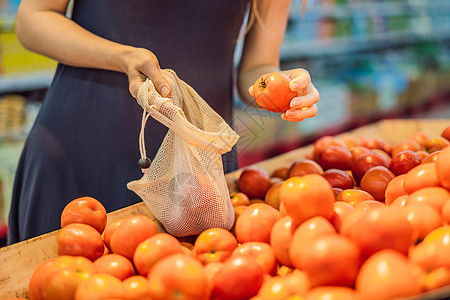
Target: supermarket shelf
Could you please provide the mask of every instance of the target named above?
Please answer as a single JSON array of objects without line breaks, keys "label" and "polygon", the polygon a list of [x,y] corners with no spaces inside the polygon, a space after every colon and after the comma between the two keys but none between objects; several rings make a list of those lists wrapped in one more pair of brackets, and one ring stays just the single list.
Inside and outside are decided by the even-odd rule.
[{"label": "supermarket shelf", "polygon": [[54,71],[49,71],[47,72],[40,72],[25,74],[20,74],[0,77],[0,93],[5,93],[18,92],[30,90],[45,89],[49,87],[54,75]]},{"label": "supermarket shelf", "polygon": [[434,29],[430,32],[415,32],[411,30],[392,32],[371,36],[366,38],[360,37],[353,37],[335,38],[327,40],[317,40],[309,41],[305,40],[295,41],[287,41],[282,45],[281,52],[281,56],[282,60],[288,60],[310,58],[340,54],[344,53],[349,54],[364,51],[372,51],[380,49],[386,49],[392,47],[405,46],[432,41],[442,41],[450,39],[450,28],[445,28],[441,29]]},{"label": "supermarket shelf", "polygon": [[[344,4],[324,4],[326,5],[317,4],[307,8],[305,14],[309,15],[333,18],[349,18],[353,17],[355,13],[363,13],[369,15],[373,15],[386,17],[399,16],[407,16],[416,15],[438,10],[441,13],[450,12],[450,5],[448,4],[448,0],[408,0],[410,1],[386,2],[359,2]],[[302,16],[301,5],[293,5],[290,14],[290,18],[298,18]]]}]

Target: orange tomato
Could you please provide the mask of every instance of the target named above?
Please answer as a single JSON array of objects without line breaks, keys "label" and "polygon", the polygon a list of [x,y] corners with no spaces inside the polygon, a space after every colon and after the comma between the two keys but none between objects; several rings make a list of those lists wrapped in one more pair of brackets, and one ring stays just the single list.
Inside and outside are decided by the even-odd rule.
[{"label": "orange tomato", "polygon": [[221,268],[215,275],[213,281],[212,299],[222,300],[229,299],[249,299],[252,297],[257,295],[263,283],[264,272],[260,265],[252,258],[244,256],[233,256],[226,260]]},{"label": "orange tomato", "polygon": [[404,179],[406,176],[406,174],[402,174],[393,178],[388,184],[385,191],[385,202],[387,206],[391,205],[394,200],[398,198],[398,197],[406,194],[406,192],[404,189]]},{"label": "orange tomato", "polygon": [[442,219],[440,213],[436,209],[429,205],[422,203],[408,202],[403,209],[404,214],[413,227],[413,234],[412,241],[413,245],[416,241],[421,241],[428,233],[442,225]]},{"label": "orange tomato", "polygon": [[270,243],[270,234],[273,226],[281,217],[280,212],[271,206],[265,203],[253,203],[244,210],[236,221],[235,229],[237,240],[241,243],[255,241]]},{"label": "orange tomato", "polygon": [[336,201],[342,201],[348,203],[353,206],[354,206],[358,203],[368,200],[375,200],[373,196],[369,193],[363,190],[359,189],[345,189],[336,196]]},{"label": "orange tomato", "polygon": [[304,300],[344,300],[342,299],[350,300],[354,300],[358,299],[354,289],[348,287],[330,286],[320,286],[322,287],[317,287],[310,290],[305,294]]},{"label": "orange tomato", "polygon": [[390,206],[392,207],[401,208],[405,207],[408,202],[409,198],[409,195],[404,195],[397,197],[392,203]]},{"label": "orange tomato", "polygon": [[406,173],[404,180],[404,188],[407,194],[412,193],[417,190],[428,187],[439,186],[439,182],[437,178],[436,168],[435,167],[435,163],[428,163],[426,164],[422,164],[415,167]]},{"label": "orange tomato", "polygon": [[264,272],[270,275],[274,275],[277,269],[277,262],[274,251],[270,245],[266,243],[262,242],[247,242],[241,244],[233,251],[232,256],[235,257],[240,256],[244,256],[252,258],[260,265]]},{"label": "orange tomato", "polygon": [[439,267],[429,272],[425,275],[425,281],[424,285],[426,290],[432,290],[450,285],[450,268],[443,267]]},{"label": "orange tomato", "polygon": [[134,267],[131,261],[125,257],[119,254],[108,254],[98,258],[98,259],[94,261],[94,264],[98,272],[98,273],[102,273],[109,274],[123,281],[124,280],[129,277],[135,275]]},{"label": "orange tomato", "polygon": [[337,235],[336,231],[332,224],[326,219],[320,216],[318,216],[307,220],[300,225],[295,231],[292,238],[289,248],[289,257],[291,262],[295,267],[299,269],[303,269],[303,261],[301,257],[301,251],[310,245],[313,240],[321,236],[330,235]]},{"label": "orange tomato", "polygon": [[275,223],[272,229],[270,237],[270,243],[277,259],[281,264],[292,268],[292,264],[289,257],[289,247],[291,243],[292,237],[296,228],[293,224],[292,219],[290,216],[283,217]]},{"label": "orange tomato", "polygon": [[393,207],[377,207],[365,211],[353,224],[349,225],[343,233],[356,243],[361,250],[363,258],[366,259],[378,251],[385,249],[393,249],[403,254],[407,254],[411,243],[413,232],[413,227],[401,210]]},{"label": "orange tomato", "polygon": [[357,277],[355,286],[360,299],[369,300],[383,300],[407,297],[417,295],[423,291],[422,279],[423,274],[420,269],[409,262],[405,256],[394,250],[390,249],[386,249],[378,252],[369,257],[361,267]]},{"label": "orange tomato", "polygon": [[182,254],[172,254],[161,259],[153,266],[148,275],[151,299],[156,300],[196,299],[201,300],[209,299],[209,288],[207,278],[203,269],[203,265],[193,257]]},{"label": "orange tomato", "polygon": [[233,250],[238,247],[238,243],[236,237],[229,231],[225,229],[221,228],[211,228],[202,232],[197,238],[194,245],[194,252],[198,260],[205,264],[212,262],[222,262],[232,254]]},{"label": "orange tomato", "polygon": [[298,252],[299,264],[308,277],[311,287],[332,285],[345,286],[349,287],[353,286],[361,263],[360,259],[361,253],[356,243],[342,235],[333,234],[318,237],[312,241]]},{"label": "orange tomato", "polygon": [[281,184],[285,181],[281,181],[272,185],[267,192],[265,196],[264,201],[265,203],[270,205],[276,209],[278,210],[280,205],[279,193],[281,186]]},{"label": "orange tomato", "polygon": [[411,203],[424,203],[434,207],[437,211],[441,211],[444,204],[448,201],[450,201],[450,192],[443,188],[438,186],[434,187],[428,187],[420,189],[410,194],[408,202]]},{"label": "orange tomato", "polygon": [[129,277],[123,281],[123,286],[125,290],[127,298],[125,299],[132,300],[152,300],[150,294],[150,290],[148,281],[146,277],[139,275],[136,275]]},{"label": "orange tomato", "polygon": [[90,273],[65,267],[66,268],[54,268],[45,278],[42,284],[42,294],[45,300],[72,300],[79,285],[80,285],[92,275]]},{"label": "orange tomato", "polygon": [[281,277],[277,276],[276,277],[272,277],[265,281],[260,289],[258,293],[258,297],[262,300],[268,299],[273,300],[283,300],[288,298],[291,294],[286,282],[286,278]]},{"label": "orange tomato", "polygon": [[94,274],[85,281],[80,284],[76,291],[75,295],[74,300],[99,300],[122,299],[126,299],[126,293],[125,289],[120,280],[113,276],[108,274]]},{"label": "orange tomato", "polygon": [[444,187],[448,189],[450,189],[450,146],[447,146],[440,152],[437,158],[435,163],[436,169],[436,174],[440,184]]},{"label": "orange tomato", "polygon": [[322,216],[327,219],[331,219],[334,213],[333,206],[335,199],[334,193],[328,181],[320,175],[316,174],[308,174],[301,177],[292,177],[286,180],[282,185],[280,191],[280,201],[284,204],[287,214],[292,217],[293,222],[296,224],[300,224],[311,217]]},{"label": "orange tomato", "polygon": [[258,105],[262,108],[269,111],[277,113],[282,113],[290,108],[290,103],[293,98],[297,96],[297,92],[292,91],[289,86],[290,78],[284,74],[279,72],[270,72],[272,73],[267,73],[261,76],[255,82],[253,86],[253,94]]},{"label": "orange tomato", "polygon": [[44,296],[42,294],[42,284],[44,280],[44,277],[48,275],[49,271],[52,269],[54,262],[55,264],[55,259],[50,259],[43,262],[35,269],[30,278],[28,286],[29,298],[32,300],[44,300]]},{"label": "orange tomato", "polygon": [[450,201],[448,201],[443,205],[442,209],[441,214],[444,222],[448,225],[450,225]]},{"label": "orange tomato", "polygon": [[103,233],[103,237],[105,245],[109,250],[111,250],[110,245],[111,237],[113,232],[114,232],[124,219],[125,218],[121,218],[116,220],[111,222],[112,223],[107,223],[106,227]]},{"label": "orange tomato", "polygon": [[356,208],[352,206],[352,205],[346,202],[340,201],[336,201],[334,204],[334,209],[335,213],[332,219],[330,220],[332,224],[339,233],[344,219]]},{"label": "orange tomato", "polygon": [[149,272],[156,262],[162,258],[175,253],[182,253],[184,248],[189,251],[186,247],[182,246],[180,242],[175,237],[170,235],[166,233],[156,233],[156,234],[140,243],[136,248],[133,257],[133,262],[136,269],[138,273],[144,276],[147,276]]},{"label": "orange tomato", "polygon": [[415,262],[427,271],[442,267],[450,268],[450,226],[442,226],[437,228],[432,231],[425,237],[423,241],[411,249],[410,256],[411,261]]},{"label": "orange tomato", "polygon": [[247,195],[241,192],[240,192],[233,194],[231,198],[231,202],[233,206],[233,207],[238,206],[246,206],[250,205],[250,200]]},{"label": "orange tomato", "polygon": [[111,236],[111,251],[114,253],[120,254],[133,261],[133,257],[135,250],[140,243],[156,234],[157,231],[155,223],[146,215],[132,215],[132,216],[125,218],[114,231]]},{"label": "orange tomato", "polygon": [[89,225],[81,223],[73,223],[67,225],[59,231],[57,239],[57,247],[58,255],[83,256],[93,261],[103,255],[105,248],[104,242],[99,232],[93,227]]},{"label": "orange tomato", "polygon": [[95,228],[100,234],[103,233],[107,223],[107,214],[105,209],[103,205],[96,199],[92,197],[81,197],[71,201],[66,205],[61,214],[61,227],[63,228],[69,224],[76,223],[81,223],[89,225]]}]

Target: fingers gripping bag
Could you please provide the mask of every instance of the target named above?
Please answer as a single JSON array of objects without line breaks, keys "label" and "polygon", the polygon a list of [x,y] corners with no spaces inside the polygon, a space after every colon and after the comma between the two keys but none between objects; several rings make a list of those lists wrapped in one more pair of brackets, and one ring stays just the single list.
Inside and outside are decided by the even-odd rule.
[{"label": "fingers gripping bag", "polygon": [[146,159],[144,133],[146,121],[150,115],[169,129],[150,166],[142,169],[144,174],[139,180],[132,181],[127,184],[128,189],[134,191],[146,204],[154,215],[162,224],[168,233],[179,237],[183,236],[196,235],[209,228],[218,227],[230,229],[234,222],[234,213],[224,174],[222,162],[222,154],[229,152],[236,143],[239,137],[232,129],[197,93],[193,88],[179,78],[173,70],[162,70],[163,76],[169,81],[171,92],[168,98],[162,97],[156,90],[152,82],[148,78],[139,90],[137,100],[143,109],[143,115],[139,140],[141,160]]}]

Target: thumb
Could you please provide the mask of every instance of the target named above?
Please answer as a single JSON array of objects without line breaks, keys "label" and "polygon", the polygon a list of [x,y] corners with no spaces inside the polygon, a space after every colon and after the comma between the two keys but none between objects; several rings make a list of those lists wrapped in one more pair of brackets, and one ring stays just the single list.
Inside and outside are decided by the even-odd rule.
[{"label": "thumb", "polygon": [[166,78],[162,75],[161,70],[159,67],[158,68],[154,68],[147,74],[149,79],[152,81],[154,86],[161,96],[166,97],[170,95],[171,91],[169,83]]}]

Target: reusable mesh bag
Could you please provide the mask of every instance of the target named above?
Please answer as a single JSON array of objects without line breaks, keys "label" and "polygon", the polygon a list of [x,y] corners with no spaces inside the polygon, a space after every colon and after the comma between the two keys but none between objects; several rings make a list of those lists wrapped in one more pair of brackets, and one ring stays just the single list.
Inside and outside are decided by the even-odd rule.
[{"label": "reusable mesh bag", "polygon": [[193,88],[179,78],[174,71],[165,69],[161,72],[169,82],[171,90],[170,96],[166,99],[158,93],[151,81],[147,79],[139,89],[137,100],[144,110],[139,141],[141,158],[146,158],[144,134],[145,125],[149,115],[164,125],[169,129],[150,167],[143,170],[143,175],[141,179],[129,182],[126,186],[138,195],[146,204],[154,215],[169,233],[175,236],[185,236],[198,234],[208,228],[217,227],[230,229],[234,222],[234,213],[224,174],[221,155],[231,150],[237,141],[239,137],[231,128],[197,93]]}]

